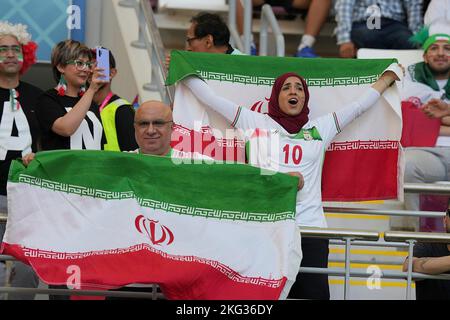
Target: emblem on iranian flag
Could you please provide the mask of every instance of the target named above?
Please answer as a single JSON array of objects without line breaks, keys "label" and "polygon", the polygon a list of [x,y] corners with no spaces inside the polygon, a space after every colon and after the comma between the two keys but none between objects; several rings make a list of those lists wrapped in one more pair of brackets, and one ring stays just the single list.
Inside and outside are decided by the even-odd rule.
[{"label": "emblem on iranian flag", "polygon": [[139,232],[143,234],[145,233],[154,245],[163,245],[161,244],[169,245],[173,242],[174,236],[171,230],[165,226],[160,224],[159,221],[152,220],[147,218],[140,214],[135,220],[135,224],[136,228]]}]

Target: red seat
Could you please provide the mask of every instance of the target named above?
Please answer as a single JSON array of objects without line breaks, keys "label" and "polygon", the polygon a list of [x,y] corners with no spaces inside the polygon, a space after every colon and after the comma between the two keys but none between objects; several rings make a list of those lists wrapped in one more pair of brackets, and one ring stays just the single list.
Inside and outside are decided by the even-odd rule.
[{"label": "red seat", "polygon": [[[444,212],[448,209],[448,204],[449,196],[441,195],[420,195],[420,211],[437,211]],[[443,222],[443,218],[434,218],[420,217],[420,232],[446,232],[444,228]]]}]

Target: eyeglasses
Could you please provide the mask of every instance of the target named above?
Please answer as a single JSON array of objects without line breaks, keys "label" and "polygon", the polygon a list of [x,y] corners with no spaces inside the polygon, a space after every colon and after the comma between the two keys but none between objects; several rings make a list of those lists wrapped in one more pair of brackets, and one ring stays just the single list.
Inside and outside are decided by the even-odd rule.
[{"label": "eyeglasses", "polygon": [[0,53],[1,55],[5,55],[10,51],[17,55],[21,54],[22,52],[21,46],[17,45],[8,46],[4,45],[2,46],[0,46]]},{"label": "eyeglasses", "polygon": [[166,124],[174,122],[172,120],[168,121],[158,120],[152,121],[148,121],[142,120],[144,121],[139,121],[135,122],[136,126],[140,129],[146,129],[148,128],[150,124],[155,128],[159,129],[163,128]]},{"label": "eyeglasses", "polygon": [[74,60],[71,60],[67,62],[67,64],[71,64],[75,65],[75,67],[79,70],[84,70],[88,69],[91,70],[93,66],[93,63],[89,61]]},{"label": "eyeglasses", "polygon": [[190,37],[192,38],[187,37],[186,40],[187,44],[190,45],[192,44],[190,43],[194,40],[202,38],[200,37]]}]

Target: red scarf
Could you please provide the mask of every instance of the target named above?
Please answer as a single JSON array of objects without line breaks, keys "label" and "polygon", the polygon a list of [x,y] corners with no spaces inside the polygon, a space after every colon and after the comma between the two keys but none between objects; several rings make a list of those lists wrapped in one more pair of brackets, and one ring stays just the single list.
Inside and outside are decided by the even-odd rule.
[{"label": "red scarf", "polygon": [[[302,128],[308,121],[309,107],[308,109],[309,93],[308,88],[306,82],[302,77],[295,73],[285,73],[277,78],[274,83],[268,107],[269,111],[268,113],[270,117],[278,123],[291,134],[299,132]],[[279,95],[282,87],[285,81],[288,77],[297,77],[301,81],[305,95],[304,105],[301,111],[298,115],[294,116],[290,116],[286,114],[280,109],[278,101]]]}]

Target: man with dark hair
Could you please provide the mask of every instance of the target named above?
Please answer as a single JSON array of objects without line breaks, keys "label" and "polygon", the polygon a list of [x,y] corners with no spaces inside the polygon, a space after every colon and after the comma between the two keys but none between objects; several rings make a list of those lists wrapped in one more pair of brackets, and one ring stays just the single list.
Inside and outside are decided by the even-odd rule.
[{"label": "man with dark hair", "polygon": [[230,36],[230,32],[226,24],[220,16],[216,14],[202,12],[191,18],[191,24],[187,32],[186,45],[186,50],[190,51],[199,52],[234,54],[242,54],[239,50],[235,49],[229,44]]},{"label": "man with dark hair", "polygon": [[[450,244],[444,243],[419,243],[414,247],[413,260],[413,271],[428,274],[433,274],[450,273]],[[450,281],[446,280],[430,280],[426,280],[416,281],[416,299],[419,300],[444,300],[442,299],[450,300]],[[443,221],[446,232],[450,234],[450,202]],[[408,262],[407,258],[403,266],[403,271],[407,271]]]},{"label": "man with dark hair", "polygon": [[[242,55],[243,53],[229,45],[230,36],[230,32],[226,24],[219,15],[205,12],[201,12],[191,18],[191,24],[187,31],[185,50],[190,51],[197,52],[218,53],[225,54]],[[167,54],[165,63],[167,70],[170,65],[170,54]]]},{"label": "man with dark hair", "polygon": [[99,107],[100,115],[106,138],[106,143],[102,149],[112,151],[128,151],[135,150],[137,147],[134,134],[134,107],[128,102],[112,92],[112,80],[117,74],[116,61],[111,51],[109,51],[110,75],[110,81],[102,86],[96,93],[93,100]]}]

